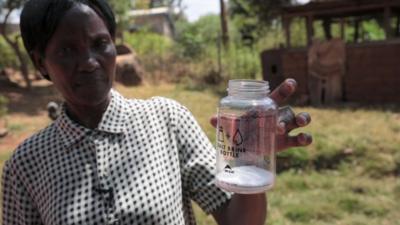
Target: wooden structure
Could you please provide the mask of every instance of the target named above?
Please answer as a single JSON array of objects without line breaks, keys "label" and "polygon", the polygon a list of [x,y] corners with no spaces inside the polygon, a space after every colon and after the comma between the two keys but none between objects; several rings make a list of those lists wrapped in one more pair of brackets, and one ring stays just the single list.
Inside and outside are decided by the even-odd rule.
[{"label": "wooden structure", "polygon": [[166,7],[158,7],[160,8],[155,8],[135,10],[131,10],[129,13],[130,19],[134,20],[133,21],[133,26],[129,29],[132,31],[143,28],[148,29],[151,31],[167,37],[174,37],[175,33],[175,25],[172,16],[174,13],[172,8]]},{"label": "wooden structure", "polygon": [[[315,36],[314,33],[315,21],[322,21],[326,41],[334,37],[331,32],[331,24],[339,24],[340,32],[337,38],[344,40],[346,27],[350,23],[354,28],[354,40],[348,41],[345,45],[345,53],[344,70],[341,80],[341,100],[354,102],[395,103],[400,103],[400,54],[400,0],[330,0],[325,1],[314,1],[306,5],[285,7],[282,11],[282,20],[286,36],[286,46],[283,48],[264,51],[261,56],[262,60],[264,79],[270,81],[273,88],[287,77],[292,77],[299,81],[299,89],[297,101],[301,103],[311,103],[311,94],[316,92],[310,88],[310,50]],[[360,27],[363,20],[374,18],[385,32],[386,40],[374,41],[361,41]],[[290,23],[297,18],[303,18],[305,22],[305,28],[307,36],[307,46],[300,48],[292,48]],[[327,103],[323,96],[316,96],[321,99],[320,103]]]}]

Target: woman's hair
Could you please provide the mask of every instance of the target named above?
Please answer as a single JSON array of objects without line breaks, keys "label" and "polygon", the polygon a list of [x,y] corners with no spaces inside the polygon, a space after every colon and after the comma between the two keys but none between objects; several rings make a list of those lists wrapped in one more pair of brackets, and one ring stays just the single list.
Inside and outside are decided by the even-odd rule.
[{"label": "woman's hair", "polygon": [[106,0],[29,0],[24,6],[20,18],[20,24],[21,34],[25,48],[32,58],[33,51],[38,51],[41,56],[43,56],[47,45],[50,39],[54,33],[60,21],[66,12],[74,6],[76,5],[83,4],[88,6],[96,12],[105,23],[111,36],[115,37],[116,24],[113,12]]}]

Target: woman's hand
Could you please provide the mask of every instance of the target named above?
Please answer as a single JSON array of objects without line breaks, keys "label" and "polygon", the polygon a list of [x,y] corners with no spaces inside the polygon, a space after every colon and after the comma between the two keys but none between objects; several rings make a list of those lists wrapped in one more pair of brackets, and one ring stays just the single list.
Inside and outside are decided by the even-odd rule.
[{"label": "woman's hand", "polygon": [[[278,131],[277,140],[277,150],[280,151],[292,147],[302,146],[306,146],[312,143],[312,139],[311,135],[303,133],[299,133],[299,134],[291,137],[288,133],[297,128],[307,126],[311,122],[311,118],[309,114],[305,112],[302,112],[296,115],[293,112],[290,107],[282,107],[279,111]],[[297,82],[293,79],[287,79],[282,83],[271,93],[270,97],[275,101],[277,105],[282,105],[296,90],[297,86]]]},{"label": "woman's hand", "polygon": [[[290,107],[282,107],[279,111],[278,129],[277,142],[277,151],[281,151],[291,147],[304,146],[311,144],[312,140],[311,135],[303,133],[294,136],[290,136],[289,133],[293,130],[297,128],[307,126],[311,122],[311,118],[309,114],[305,112],[302,112],[296,115],[293,112]],[[293,79],[287,79],[282,83],[271,93],[270,97],[275,101],[277,105],[282,105],[296,90],[297,86],[297,82]],[[217,117],[213,116],[210,121],[215,128],[217,124]]]}]

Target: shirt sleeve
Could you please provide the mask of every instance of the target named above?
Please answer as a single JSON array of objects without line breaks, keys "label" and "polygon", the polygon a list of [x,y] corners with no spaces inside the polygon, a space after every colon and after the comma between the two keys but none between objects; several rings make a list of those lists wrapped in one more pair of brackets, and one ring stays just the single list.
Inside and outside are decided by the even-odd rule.
[{"label": "shirt sleeve", "polygon": [[229,200],[231,196],[231,194],[220,189],[214,184],[214,180],[216,172],[216,151],[215,149],[191,113],[184,107],[176,103],[172,115],[172,123],[175,127],[174,131],[176,135],[177,143],[180,154],[182,181],[185,194],[188,194],[190,199],[194,200],[207,214],[211,213]]},{"label": "shirt sleeve", "polygon": [[38,225],[42,224],[39,213],[33,203],[31,198],[28,193],[25,187],[20,180],[17,173],[12,169],[10,161],[7,161],[3,168],[2,177],[2,225]]}]

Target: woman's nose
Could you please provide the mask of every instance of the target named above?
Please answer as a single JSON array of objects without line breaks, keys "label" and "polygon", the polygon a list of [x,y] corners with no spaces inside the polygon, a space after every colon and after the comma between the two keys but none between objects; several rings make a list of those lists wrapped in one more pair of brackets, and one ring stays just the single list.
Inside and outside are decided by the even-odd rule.
[{"label": "woman's nose", "polygon": [[89,53],[88,54],[84,54],[81,58],[79,66],[79,71],[84,72],[92,72],[96,70],[100,67],[100,65],[98,61],[93,55],[94,54]]}]

